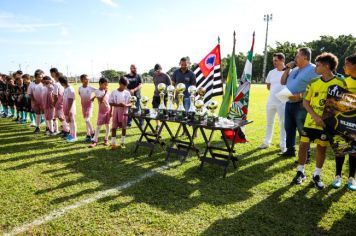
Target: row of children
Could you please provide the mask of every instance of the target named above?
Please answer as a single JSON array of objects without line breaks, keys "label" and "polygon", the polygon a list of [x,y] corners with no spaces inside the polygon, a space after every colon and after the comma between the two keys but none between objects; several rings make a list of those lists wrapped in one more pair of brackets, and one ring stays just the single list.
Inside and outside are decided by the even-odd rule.
[{"label": "row of children", "polygon": [[[14,121],[26,124],[30,116],[31,125],[36,127],[34,133],[40,133],[40,124],[44,122],[46,126],[46,135],[53,136],[58,135],[62,135],[67,142],[73,142],[77,141],[76,109],[76,96],[74,88],[70,85],[68,79],[64,76],[55,68],[50,68],[50,76],[46,76],[42,70],[36,70],[34,74],[34,81],[31,81],[31,76],[20,71],[15,72],[12,77],[0,74],[0,110],[2,118],[14,118]],[[106,129],[104,144],[109,147],[110,119],[112,123],[111,127],[112,133],[111,143],[112,149],[116,149],[120,146],[125,149],[125,141],[127,122],[127,114],[130,103],[130,94],[127,90],[128,81],[125,77],[120,79],[118,89],[110,93],[108,90],[108,80],[104,78],[99,79],[99,90],[90,86],[88,76],[84,74],[79,77],[83,85],[78,90],[81,100],[82,111],[86,126],[86,131],[87,135],[85,141],[92,142],[90,148],[97,146],[99,133],[104,124]],[[94,131],[90,122],[93,110],[93,103],[96,98],[99,105],[96,130]],[[116,145],[116,131],[118,128],[122,128],[121,145]],[[58,122],[62,123],[62,130],[60,133]]]}]

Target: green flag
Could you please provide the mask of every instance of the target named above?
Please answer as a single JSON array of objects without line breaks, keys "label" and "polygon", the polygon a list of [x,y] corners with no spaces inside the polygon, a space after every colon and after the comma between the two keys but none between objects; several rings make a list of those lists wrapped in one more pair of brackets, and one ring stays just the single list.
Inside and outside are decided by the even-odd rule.
[{"label": "green flag", "polygon": [[226,85],[225,91],[219,113],[220,118],[221,117],[227,117],[228,115],[233,101],[236,96],[237,90],[237,72],[235,60],[235,41],[234,44],[233,51],[231,56],[229,68]]}]

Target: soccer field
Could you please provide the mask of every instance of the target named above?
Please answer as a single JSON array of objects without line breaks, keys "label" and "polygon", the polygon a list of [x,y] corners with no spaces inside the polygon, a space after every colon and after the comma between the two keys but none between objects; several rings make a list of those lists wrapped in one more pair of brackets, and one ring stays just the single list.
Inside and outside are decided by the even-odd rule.
[{"label": "soccer field", "polygon": [[[334,158],[330,150],[322,173],[326,189],[319,191],[309,184],[310,177],[315,167],[315,161],[307,166],[306,172],[308,180],[300,186],[292,186],[290,183],[295,174],[296,166],[293,159],[286,159],[278,156],[279,148],[278,121],[275,126],[273,144],[269,149],[263,150],[256,149],[263,140],[265,129],[265,105],[267,101],[268,93],[264,85],[255,85],[251,88],[248,120],[255,121],[246,127],[245,133],[249,143],[235,145],[236,155],[239,159],[238,168],[230,167],[226,178],[222,179],[223,169],[206,164],[201,172],[199,168],[200,160],[192,153],[185,163],[181,164],[172,158],[170,168],[164,160],[166,152],[158,146],[152,157],[148,157],[146,149],[140,148],[137,154],[133,155],[132,151],[139,136],[139,131],[135,126],[127,131],[127,149],[113,151],[102,145],[104,129],[99,137],[99,145],[94,149],[87,148],[88,144],[83,142],[67,143],[58,137],[48,137],[43,134],[33,135],[33,128],[18,124],[8,119],[0,119],[0,234],[83,235],[288,235],[354,235],[356,219],[356,193],[347,191],[345,187],[335,191],[330,185],[334,176]],[[81,115],[80,100],[77,95],[77,120],[79,141],[85,138],[85,123]],[[153,93],[153,85],[144,85],[143,94],[151,98]],[[347,161],[343,171],[345,184],[348,171]],[[91,122],[95,125],[97,104],[95,101],[95,111]],[[203,140],[198,132],[198,147],[202,147]],[[163,139],[168,140],[168,135],[163,133]],[[111,84],[110,89],[115,89],[117,85]]]}]

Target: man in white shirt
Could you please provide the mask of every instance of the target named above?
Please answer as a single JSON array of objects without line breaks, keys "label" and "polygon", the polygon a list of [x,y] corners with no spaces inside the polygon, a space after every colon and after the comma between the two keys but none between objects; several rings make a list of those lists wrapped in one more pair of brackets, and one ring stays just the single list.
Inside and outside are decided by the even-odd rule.
[{"label": "man in white shirt", "polygon": [[266,135],[263,143],[258,147],[261,149],[265,149],[269,147],[271,143],[272,139],[274,123],[276,113],[278,113],[280,125],[280,148],[282,152],[285,152],[286,146],[286,134],[284,126],[285,108],[285,103],[282,103],[275,95],[283,89],[285,85],[281,85],[281,78],[284,72],[283,70],[285,66],[285,57],[283,53],[275,53],[273,56],[273,64],[275,68],[268,73],[266,80],[267,88],[270,92],[266,108],[267,114],[267,118]]}]

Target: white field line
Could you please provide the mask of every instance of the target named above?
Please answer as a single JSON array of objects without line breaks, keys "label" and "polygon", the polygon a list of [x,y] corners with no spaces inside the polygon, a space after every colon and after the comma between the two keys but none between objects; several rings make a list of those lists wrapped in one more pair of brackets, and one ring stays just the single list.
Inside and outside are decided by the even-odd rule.
[{"label": "white field line", "polygon": [[159,167],[151,170],[141,175],[135,179],[124,183],[113,188],[98,192],[97,194],[89,198],[78,201],[71,205],[55,210],[48,214],[40,217],[30,223],[27,223],[19,227],[17,227],[8,232],[3,235],[5,236],[16,235],[27,231],[33,227],[41,225],[52,221],[63,216],[70,211],[80,207],[84,205],[89,204],[106,197],[114,195],[120,195],[121,191],[130,187],[140,182],[145,179],[153,176],[161,172],[170,168],[170,165],[164,165],[166,166]]}]

